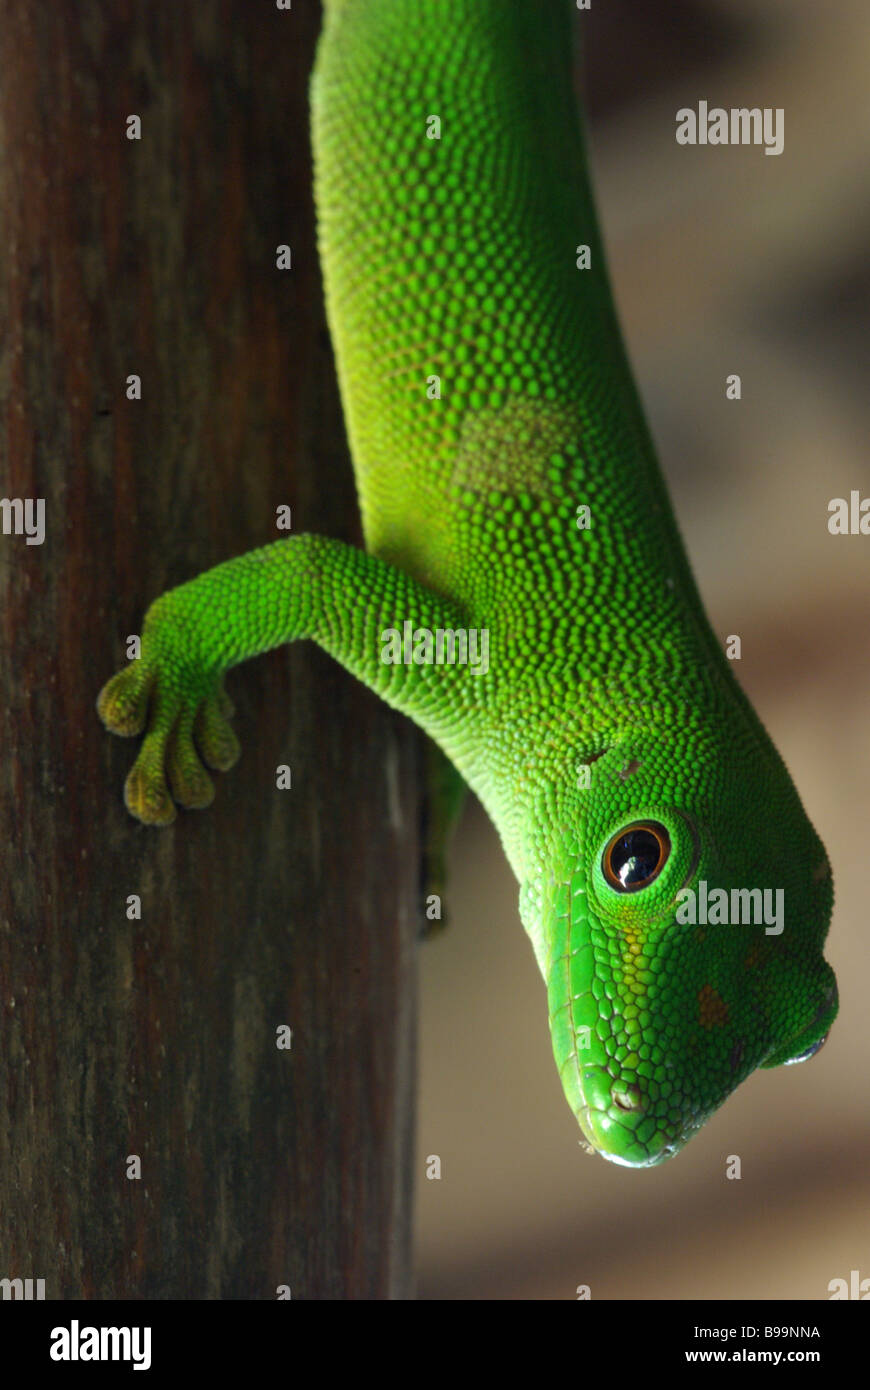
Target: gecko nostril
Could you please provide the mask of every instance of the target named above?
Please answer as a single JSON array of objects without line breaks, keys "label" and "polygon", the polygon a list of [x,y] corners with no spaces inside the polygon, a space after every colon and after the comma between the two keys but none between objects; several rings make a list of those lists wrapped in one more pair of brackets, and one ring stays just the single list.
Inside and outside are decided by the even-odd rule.
[{"label": "gecko nostril", "polygon": [[629,1084],[618,1082],[611,1087],[611,1098],[614,1104],[621,1109],[628,1112],[635,1112],[643,1110],[645,1106],[644,1098],[639,1087],[633,1083]]}]

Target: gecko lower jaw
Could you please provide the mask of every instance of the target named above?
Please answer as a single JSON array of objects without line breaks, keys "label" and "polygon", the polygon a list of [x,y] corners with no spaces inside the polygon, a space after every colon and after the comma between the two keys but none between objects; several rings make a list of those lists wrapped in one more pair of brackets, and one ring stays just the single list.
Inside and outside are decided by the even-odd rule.
[{"label": "gecko lower jaw", "polygon": [[[658,1166],[679,1152],[693,1135],[702,1127],[703,1120],[688,1121],[677,1135],[657,1136],[658,1142],[651,1140],[648,1144],[639,1139],[631,1127],[626,1125],[610,1112],[584,1105],[576,1116],[591,1149],[606,1161],[630,1168],[642,1168]],[[639,1114],[643,1114],[644,1108],[638,1107]]]},{"label": "gecko lower jaw", "polygon": [[651,1153],[645,1158],[640,1160],[629,1158],[613,1153],[596,1150],[602,1158],[617,1165],[632,1168],[641,1168],[657,1166],[676,1154],[683,1146],[685,1141],[681,1138],[679,1141],[666,1144],[655,1152]]},{"label": "gecko lower jaw", "polygon": [[652,1152],[648,1153],[645,1157],[637,1158],[625,1157],[617,1153],[604,1151],[596,1148],[595,1152],[608,1161],[620,1166],[632,1168],[642,1168],[658,1166],[679,1152],[684,1146],[691,1134],[687,1134],[674,1141],[669,1142]]}]

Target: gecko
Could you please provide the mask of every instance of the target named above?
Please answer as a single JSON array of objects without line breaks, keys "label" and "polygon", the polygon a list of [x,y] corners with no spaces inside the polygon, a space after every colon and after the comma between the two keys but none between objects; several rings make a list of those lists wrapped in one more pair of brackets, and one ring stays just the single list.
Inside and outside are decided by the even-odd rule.
[{"label": "gecko", "polygon": [[572,5],[555,0],[327,0],[310,89],[318,235],[327,311],[362,520],[364,549],[304,531],[228,560],[155,599],[145,616],[140,655],[101,690],[97,711],[111,732],[145,737],[125,785],[126,806],[142,823],[167,826],[181,808],[204,808],[239,752],[223,681],[230,668],[283,643],[310,638],[431,738],[450,820],[470,787],[492,818],[520,887],[519,912],[545,983],[554,1056],[565,1096],[591,1149],[617,1164],[649,1168],[674,1155],[752,1071],[807,1059],[822,1046],[838,1009],[835,975],[822,954],[834,899],[830,863],[785,766],[739,683],[705,614],[675,519],[620,332],[592,190],[583,117],[572,88]]}]

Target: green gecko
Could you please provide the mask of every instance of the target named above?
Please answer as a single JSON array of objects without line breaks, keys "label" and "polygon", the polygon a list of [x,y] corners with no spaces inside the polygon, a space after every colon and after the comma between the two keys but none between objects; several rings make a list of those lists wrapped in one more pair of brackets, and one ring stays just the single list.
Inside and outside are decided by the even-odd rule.
[{"label": "green gecko", "polygon": [[[213,799],[209,769],[227,770],[239,754],[222,682],[230,667],[287,641],[313,639],[364,683],[422,727],[450,762],[453,806],[460,777],[479,796],[497,828],[520,885],[520,913],[547,986],[554,1055],[567,1099],[591,1147],[625,1166],[653,1166],[675,1153],[752,1070],[803,1059],[819,1049],[837,1012],[836,981],[822,953],[834,895],[828,860],[781,759],[736,681],[702,608],[664,487],[615,316],[570,72],[572,6],[556,0],[328,0],[311,89],[319,234],[328,309],[367,550],[304,533],[230,560],[156,599],[146,616],[140,657],[105,685],[97,708],[110,731],[146,735],[124,790],[129,811],[156,826]],[[781,894],[782,920],[758,916],[749,889]],[[730,926],[715,911],[691,913],[689,892],[732,904]]]}]

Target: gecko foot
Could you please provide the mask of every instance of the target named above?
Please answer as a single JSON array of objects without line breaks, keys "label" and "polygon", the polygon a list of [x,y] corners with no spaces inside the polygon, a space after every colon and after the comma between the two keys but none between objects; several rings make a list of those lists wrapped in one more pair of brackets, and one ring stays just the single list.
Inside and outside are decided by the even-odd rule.
[{"label": "gecko foot", "polygon": [[233,711],[219,675],[203,672],[181,654],[166,625],[146,622],[141,657],[110,679],[98,696],[97,711],[108,730],[126,737],[146,731],[142,747],[125,783],[124,798],[128,809],[138,820],[151,825],[169,825],[176,817],[176,803],[189,810],[207,807],[214,798],[214,785],[206,768],[225,772],[237,761],[240,746],[228,721]]}]

